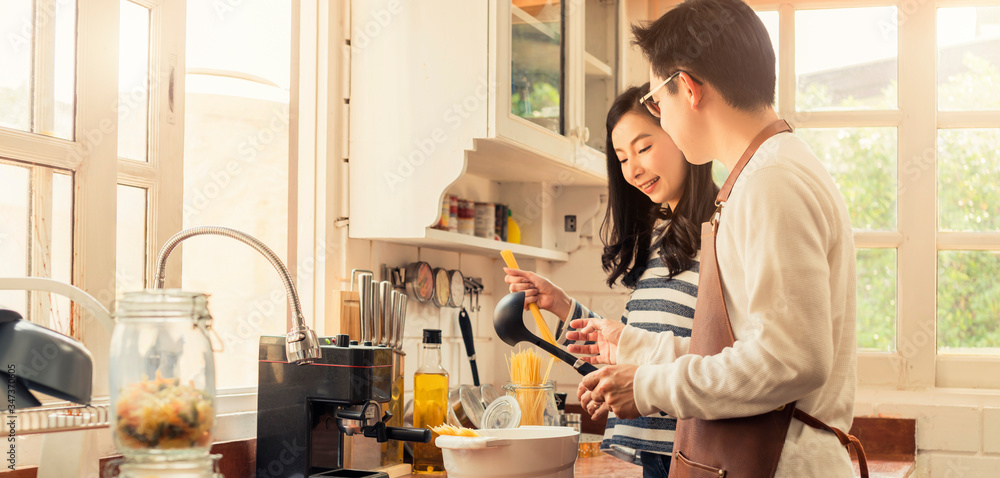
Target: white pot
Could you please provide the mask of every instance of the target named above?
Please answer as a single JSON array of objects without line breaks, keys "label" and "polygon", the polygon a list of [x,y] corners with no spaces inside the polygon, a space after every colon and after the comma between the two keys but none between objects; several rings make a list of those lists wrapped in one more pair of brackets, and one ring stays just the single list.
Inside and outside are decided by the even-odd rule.
[{"label": "white pot", "polygon": [[439,436],[434,443],[442,449],[445,468],[449,478],[484,478],[493,477],[516,478],[570,478],[574,476],[573,469],[578,453],[579,432],[569,427],[539,426],[525,426],[519,428],[477,430],[483,437]]}]

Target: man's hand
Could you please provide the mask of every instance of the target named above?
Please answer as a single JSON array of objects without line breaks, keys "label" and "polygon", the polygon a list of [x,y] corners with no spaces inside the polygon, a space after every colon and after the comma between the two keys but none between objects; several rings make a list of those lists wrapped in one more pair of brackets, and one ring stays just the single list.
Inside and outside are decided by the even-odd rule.
[{"label": "man's hand", "polygon": [[617,346],[626,325],[618,321],[596,318],[583,318],[571,321],[570,326],[578,330],[567,332],[567,340],[580,341],[592,341],[597,343],[590,345],[580,345],[572,344],[568,345],[568,352],[576,354],[590,354],[579,358],[593,364],[617,364]]},{"label": "man's hand", "polygon": [[603,401],[603,397],[599,397],[592,394],[581,382],[578,387],[578,398],[584,411],[591,416],[592,420],[597,421],[605,417],[610,409],[607,403]]},{"label": "man's hand", "polygon": [[[601,410],[605,406],[615,413],[617,417],[625,419],[639,418],[640,414],[634,399],[634,376],[638,365],[613,365],[584,376],[578,389],[578,396],[584,405],[584,395],[589,394],[585,408],[595,420],[602,414]],[[602,413],[608,413],[605,409]]]}]

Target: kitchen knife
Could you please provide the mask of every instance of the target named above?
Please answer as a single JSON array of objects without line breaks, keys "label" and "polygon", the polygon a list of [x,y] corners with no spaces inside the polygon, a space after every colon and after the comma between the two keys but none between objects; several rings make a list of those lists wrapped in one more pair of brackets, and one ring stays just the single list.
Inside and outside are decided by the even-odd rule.
[{"label": "kitchen knife", "polygon": [[387,321],[387,346],[391,348],[395,348],[395,339],[398,320],[399,308],[399,296],[402,294],[398,291],[393,289],[390,292],[389,308],[391,313]]},{"label": "kitchen knife", "polygon": [[463,306],[458,315],[459,326],[461,330],[462,336],[472,372],[473,382],[476,387],[480,387],[480,383],[477,365],[473,334],[470,316]]},{"label": "kitchen knife", "polygon": [[368,273],[362,273],[357,276],[359,297],[360,317],[361,321],[360,328],[361,337],[360,338],[361,345],[372,342],[371,325],[374,320],[374,312],[373,305],[374,302],[372,274]]},{"label": "kitchen knife", "polygon": [[382,281],[378,283],[377,307],[379,311],[377,317],[376,338],[372,341],[377,342],[376,345],[384,346],[388,346],[389,341],[388,328],[389,330],[388,321],[391,315],[390,302],[392,287],[390,281]]},{"label": "kitchen knife", "polygon": [[408,296],[405,294],[400,294],[398,304],[399,310],[397,320],[397,324],[395,342],[395,347],[400,350],[402,350],[402,341],[404,336],[406,312],[408,301]]}]

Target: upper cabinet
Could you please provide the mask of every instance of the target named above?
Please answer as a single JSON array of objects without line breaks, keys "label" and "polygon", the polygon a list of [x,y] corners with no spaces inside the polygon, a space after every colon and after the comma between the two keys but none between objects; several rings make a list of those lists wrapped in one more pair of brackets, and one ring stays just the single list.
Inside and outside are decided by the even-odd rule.
[{"label": "upper cabinet", "polygon": [[440,218],[442,197],[450,193],[478,201],[506,203],[522,226],[522,243],[532,250],[521,249],[524,255],[561,261],[565,234],[563,219],[554,215],[572,209],[561,203],[578,194],[562,194],[569,188],[591,188],[601,192],[606,182],[604,117],[618,89],[621,36],[626,27],[618,0],[441,0],[414,2],[399,0],[353,0],[352,15],[349,167],[350,171],[350,237],[401,241],[458,250],[482,249],[486,253],[504,246],[458,238],[455,234],[429,229]]}]

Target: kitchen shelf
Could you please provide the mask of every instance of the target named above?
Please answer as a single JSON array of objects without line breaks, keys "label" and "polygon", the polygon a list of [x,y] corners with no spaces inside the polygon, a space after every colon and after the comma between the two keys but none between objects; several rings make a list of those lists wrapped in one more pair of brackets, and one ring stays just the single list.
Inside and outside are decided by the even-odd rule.
[{"label": "kitchen shelf", "polygon": [[379,238],[386,241],[456,252],[471,253],[486,256],[500,257],[500,251],[504,249],[510,249],[516,257],[530,258],[561,262],[566,262],[569,258],[568,253],[520,244],[485,239],[480,237],[427,228],[425,237],[409,238]]},{"label": "kitchen shelf", "polygon": [[588,52],[584,52],[585,66],[585,70],[586,76],[591,77],[613,78],[614,72],[611,66],[607,65],[607,64]]},{"label": "kitchen shelf", "polygon": [[502,182],[552,182],[563,185],[598,186],[606,185],[606,171],[585,169],[556,158],[549,157],[503,139],[475,139],[475,149],[467,154],[465,173],[479,176]]}]

